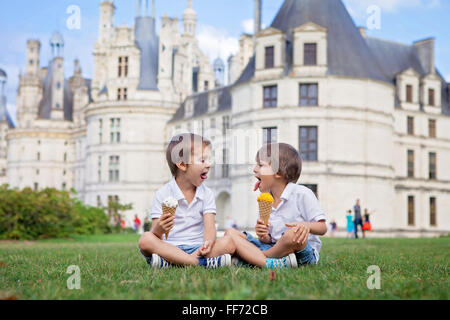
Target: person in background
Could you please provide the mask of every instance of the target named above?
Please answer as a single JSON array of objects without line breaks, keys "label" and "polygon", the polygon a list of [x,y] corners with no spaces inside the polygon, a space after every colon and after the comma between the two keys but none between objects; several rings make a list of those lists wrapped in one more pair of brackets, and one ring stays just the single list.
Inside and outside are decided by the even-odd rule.
[{"label": "person in background", "polygon": [[[363,227],[363,222],[361,214],[360,200],[358,199],[357,198],[356,203],[353,208],[354,210],[354,232],[356,240],[358,237],[358,225],[361,226],[361,231]],[[364,238],[364,234],[363,232],[363,236]]]},{"label": "person in background", "polygon": [[366,231],[371,231],[372,229],[370,219],[370,215],[373,214],[374,211],[373,211],[369,213],[368,209],[366,208],[365,207],[364,214],[364,223],[362,228],[363,232],[363,237],[367,236],[366,235]]},{"label": "person in background", "polygon": [[334,237],[335,235],[335,233],[337,229],[337,224],[335,220],[333,219],[330,224],[330,237]]},{"label": "person in background", "polygon": [[352,211],[348,209],[346,217],[347,219],[347,238],[353,238],[354,234],[354,227]]},{"label": "person in background", "polygon": [[150,221],[149,220],[147,216],[144,220],[144,226],[143,224],[144,232],[146,232],[150,231],[151,225]]},{"label": "person in background", "polygon": [[135,215],[134,224],[134,231],[135,229],[138,233],[139,229],[140,225],[141,225],[141,221],[137,215]]}]

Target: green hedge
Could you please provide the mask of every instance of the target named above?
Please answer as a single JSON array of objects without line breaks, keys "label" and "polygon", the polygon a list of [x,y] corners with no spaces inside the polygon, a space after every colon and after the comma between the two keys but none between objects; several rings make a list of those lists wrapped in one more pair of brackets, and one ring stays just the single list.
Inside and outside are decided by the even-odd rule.
[{"label": "green hedge", "polygon": [[49,188],[39,191],[35,191],[29,188],[26,188],[22,190],[10,189],[8,185],[4,185],[0,187],[0,239],[7,239],[28,240],[52,238],[64,238],[76,234],[94,234],[109,233],[113,230],[108,221],[108,217],[102,209],[87,206],[67,192]]}]

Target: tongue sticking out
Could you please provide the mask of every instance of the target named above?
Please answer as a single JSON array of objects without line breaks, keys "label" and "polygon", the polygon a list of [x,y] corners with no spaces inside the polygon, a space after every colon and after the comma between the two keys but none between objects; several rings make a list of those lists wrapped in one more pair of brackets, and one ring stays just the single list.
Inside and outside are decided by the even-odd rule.
[{"label": "tongue sticking out", "polygon": [[254,188],[254,191],[256,191],[259,187],[261,183],[261,181],[257,181]]}]

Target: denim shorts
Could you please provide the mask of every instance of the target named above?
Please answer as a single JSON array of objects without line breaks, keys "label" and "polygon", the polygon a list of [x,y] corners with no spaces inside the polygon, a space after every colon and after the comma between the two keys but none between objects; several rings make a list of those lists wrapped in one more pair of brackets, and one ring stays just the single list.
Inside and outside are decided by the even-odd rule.
[{"label": "denim shorts", "polygon": [[[184,251],[185,253],[190,254],[194,253],[196,251],[203,246],[201,245],[180,245],[176,247]],[[151,265],[151,257],[147,257],[143,254],[141,250],[139,250],[140,252],[145,258],[148,264]]]},{"label": "denim shorts", "polygon": [[[297,262],[298,266],[305,265],[315,265],[317,264],[317,260],[315,255],[315,251],[308,242],[306,246],[303,250],[294,253],[297,259]],[[258,239],[254,237],[250,234],[244,231],[244,233],[247,237],[246,236],[246,240],[257,246],[261,251],[266,251],[273,247],[276,243],[266,244],[268,243],[263,243]]]}]

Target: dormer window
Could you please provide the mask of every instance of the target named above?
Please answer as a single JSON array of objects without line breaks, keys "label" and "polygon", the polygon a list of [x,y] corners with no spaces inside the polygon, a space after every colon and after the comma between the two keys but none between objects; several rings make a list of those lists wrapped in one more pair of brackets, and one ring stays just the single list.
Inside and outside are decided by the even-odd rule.
[{"label": "dormer window", "polygon": [[265,67],[266,69],[273,68],[274,66],[274,46],[268,46],[270,47],[265,47]]},{"label": "dormer window", "polygon": [[305,43],[304,46],[304,65],[317,65],[317,44],[315,43]]},{"label": "dormer window", "polygon": [[428,103],[429,101],[428,105],[431,106],[435,106],[435,90],[433,89],[429,89],[428,92]]},{"label": "dormer window", "polygon": [[218,104],[218,93],[215,91],[209,93],[209,99],[208,103],[209,111],[213,111],[217,110]]},{"label": "dormer window", "polygon": [[406,102],[411,103],[413,102],[413,86],[411,85],[407,85],[406,88]]},{"label": "dormer window", "polygon": [[185,116],[187,117],[191,117],[193,115],[194,111],[194,103],[193,99],[190,99],[186,101],[185,106]]}]

